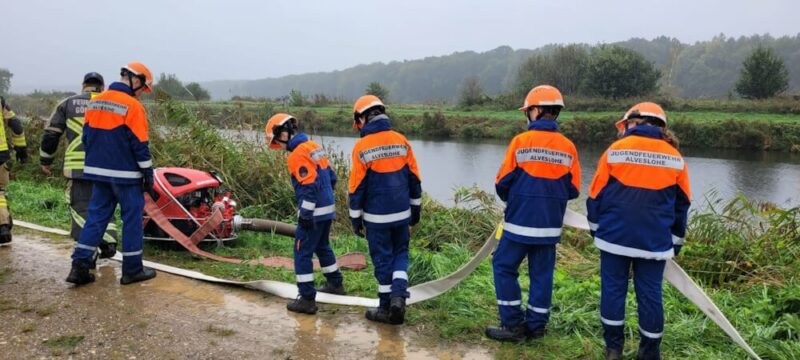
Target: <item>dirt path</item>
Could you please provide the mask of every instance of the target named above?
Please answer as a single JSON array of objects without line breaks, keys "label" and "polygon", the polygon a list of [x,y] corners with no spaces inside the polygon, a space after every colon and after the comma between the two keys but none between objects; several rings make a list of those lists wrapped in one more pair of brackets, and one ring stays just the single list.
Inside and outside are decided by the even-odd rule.
[{"label": "dirt path", "polygon": [[119,285],[120,268],[118,262],[106,261],[99,264],[96,283],[76,289],[64,282],[69,266],[70,241],[49,239],[32,232],[17,233],[11,246],[0,247],[0,358],[19,359],[60,357],[71,358],[126,359],[223,359],[231,358],[288,359],[483,359],[492,357],[485,349],[454,347],[450,345],[430,346],[410,329],[372,324],[363,319],[362,308],[323,306],[318,316],[297,315],[285,311],[285,300],[251,291],[209,284],[161,273],[153,281],[124,287]]}]

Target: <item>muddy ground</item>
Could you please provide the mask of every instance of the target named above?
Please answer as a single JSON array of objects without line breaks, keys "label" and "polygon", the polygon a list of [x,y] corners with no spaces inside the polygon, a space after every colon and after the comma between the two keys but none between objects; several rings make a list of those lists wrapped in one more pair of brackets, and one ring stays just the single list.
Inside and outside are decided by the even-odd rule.
[{"label": "muddy ground", "polygon": [[363,309],[322,305],[318,316],[297,315],[286,311],[285,300],[253,291],[210,284],[162,273],[152,281],[126,286],[119,285],[120,267],[115,261],[101,261],[96,272],[97,282],[77,289],[64,281],[70,266],[71,240],[49,238],[30,231],[19,231],[15,228],[14,242],[9,246],[0,247],[0,359],[52,358],[123,359],[452,359],[484,359],[492,357],[486,349],[450,344],[433,344],[409,328],[373,324],[363,319]]}]

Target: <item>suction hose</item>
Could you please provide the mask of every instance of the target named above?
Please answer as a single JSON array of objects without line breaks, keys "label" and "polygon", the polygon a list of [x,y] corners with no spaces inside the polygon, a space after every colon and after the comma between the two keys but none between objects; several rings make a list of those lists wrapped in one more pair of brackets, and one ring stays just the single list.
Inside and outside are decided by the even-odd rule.
[{"label": "suction hose", "polygon": [[235,215],[233,221],[234,231],[246,230],[249,231],[266,232],[278,234],[291,237],[295,237],[296,226],[294,225],[272,220],[260,219],[244,218],[238,215]]}]

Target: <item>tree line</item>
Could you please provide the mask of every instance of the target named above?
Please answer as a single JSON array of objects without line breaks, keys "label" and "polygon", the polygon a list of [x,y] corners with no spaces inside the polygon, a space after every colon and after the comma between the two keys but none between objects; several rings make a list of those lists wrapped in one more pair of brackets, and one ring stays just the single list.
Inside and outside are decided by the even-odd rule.
[{"label": "tree line", "polygon": [[[639,70],[641,64],[638,54],[658,72],[656,91],[667,96],[684,97],[734,97],[739,95],[736,90],[745,59],[757,48],[771,49],[773,55],[783,62],[788,79],[785,91],[793,92],[800,91],[800,35],[776,38],[766,35],[733,38],[719,35],[710,40],[687,45],[673,38],[661,37],[650,40],[636,38],[621,42],[593,46],[584,44],[562,45],[549,45],[532,50],[512,48],[505,46],[481,53],[471,51],[457,52],[447,56],[429,57],[417,60],[367,64],[333,72],[307,74],[248,81],[220,81],[202,83],[217,98],[229,98],[233,95],[274,98],[285,96],[293,89],[308,94],[324,94],[330,97],[351,99],[361,95],[371,82],[377,82],[390,91],[394,101],[404,103],[447,102],[458,101],[463,88],[476,80],[483,93],[492,97],[518,90],[519,79],[527,75],[520,73],[524,67],[536,68],[536,60],[543,66],[547,57],[573,57],[579,62],[559,67],[559,73],[568,93],[590,94],[607,88],[619,86],[599,82],[585,71],[593,69],[597,75],[603,67],[623,57]],[[646,70],[642,76],[652,79],[654,74]],[[619,49],[632,50],[632,54]]]}]

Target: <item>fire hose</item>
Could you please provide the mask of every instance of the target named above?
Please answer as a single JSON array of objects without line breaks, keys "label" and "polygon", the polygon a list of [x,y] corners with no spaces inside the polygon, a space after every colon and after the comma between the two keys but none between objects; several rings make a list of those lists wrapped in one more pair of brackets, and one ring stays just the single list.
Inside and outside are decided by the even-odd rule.
[{"label": "fire hose", "polygon": [[[760,359],[735,328],[703,290],[674,260],[670,259],[666,264],[664,278],[714,322],[741,348],[754,359]],[[499,225],[473,257],[453,273],[441,278],[413,286],[408,289],[410,296],[408,304],[424,301],[440,295],[453,288],[475,270],[494,250],[502,233],[502,225]],[[160,271],[204,281],[241,286],[261,291],[285,298],[292,299],[297,297],[296,285],[272,280],[240,281],[227,280],[188,270],[148,261],[144,261],[145,265]],[[316,301],[331,304],[371,307],[378,307],[378,299],[352,296],[345,296],[322,293],[317,293]],[[564,224],[577,229],[589,230],[587,217],[568,209],[564,218]],[[267,220],[255,222],[250,226],[285,234],[289,233],[290,228]],[[186,242],[194,249],[202,251],[194,245],[188,237],[175,228],[167,229],[172,225],[162,217],[166,224],[165,232],[173,232],[176,240]],[[44,227],[15,220],[16,225],[36,230],[65,235],[69,235],[66,231]],[[212,254],[206,253],[212,259],[229,262],[242,262]],[[149,203],[151,209],[159,210],[146,195],[146,212]],[[113,259],[121,262],[121,257],[118,253]]]}]

